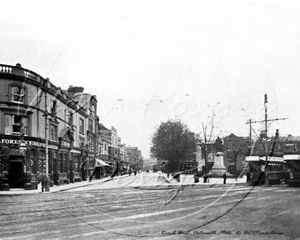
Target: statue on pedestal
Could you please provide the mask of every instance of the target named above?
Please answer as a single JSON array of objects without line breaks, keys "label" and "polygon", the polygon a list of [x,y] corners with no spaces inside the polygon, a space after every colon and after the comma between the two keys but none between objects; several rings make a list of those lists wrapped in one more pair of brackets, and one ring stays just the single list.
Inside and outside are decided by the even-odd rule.
[{"label": "statue on pedestal", "polygon": [[224,167],[224,162],[223,145],[222,140],[218,137],[215,142],[216,156],[214,156],[214,164],[212,168],[212,174],[211,172],[212,177],[222,177],[224,173],[225,172],[227,171],[225,165]]}]

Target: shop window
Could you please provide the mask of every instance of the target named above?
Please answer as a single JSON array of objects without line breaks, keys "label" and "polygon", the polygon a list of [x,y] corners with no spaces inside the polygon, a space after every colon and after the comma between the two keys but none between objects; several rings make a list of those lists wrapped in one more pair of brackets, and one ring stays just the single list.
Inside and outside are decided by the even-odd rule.
[{"label": "shop window", "polygon": [[67,163],[67,156],[68,158],[67,154],[64,154],[64,159],[63,163],[64,165],[63,166],[65,174],[66,173],[68,172]]},{"label": "shop window", "polygon": [[57,127],[54,125],[50,125],[50,140],[56,142],[57,140]]},{"label": "shop window", "polygon": [[46,151],[41,150],[39,152],[39,171],[41,172],[45,172],[46,168],[46,164],[45,157],[46,159],[45,152]]},{"label": "shop window", "polygon": [[79,121],[79,132],[82,134],[84,134],[84,119],[80,118]]},{"label": "shop window", "polygon": [[6,113],[5,118],[5,134],[21,134],[28,135],[28,120],[26,117],[17,115],[7,115]]},{"label": "shop window", "polygon": [[60,154],[60,166],[59,167],[60,173],[63,173],[64,171],[64,156],[61,152]]},{"label": "shop window", "polygon": [[74,167],[74,172],[78,172],[79,170],[79,156],[75,156],[73,157]]},{"label": "shop window", "polygon": [[11,89],[11,101],[13,102],[24,103],[25,93],[25,88],[21,86],[12,86]]}]

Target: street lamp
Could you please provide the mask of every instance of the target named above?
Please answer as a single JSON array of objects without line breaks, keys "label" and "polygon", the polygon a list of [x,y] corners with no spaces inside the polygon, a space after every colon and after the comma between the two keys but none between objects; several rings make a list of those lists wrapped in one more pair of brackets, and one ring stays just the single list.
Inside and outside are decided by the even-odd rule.
[{"label": "street lamp", "polygon": [[48,149],[48,134],[49,124],[48,117],[49,115],[47,103],[47,94],[50,88],[51,88],[51,84],[48,78],[46,78],[44,83],[45,95],[45,152],[46,170],[46,176],[47,182],[46,186],[45,191],[48,192],[50,191],[49,184],[49,180],[48,182],[49,177],[48,174],[49,176],[48,170],[49,172],[49,166]]},{"label": "street lamp", "polygon": [[[25,164],[26,162],[26,153],[27,147],[25,142],[24,141],[24,132],[21,131],[20,139],[20,143],[19,147],[20,153],[23,155],[24,159]],[[26,190],[30,190],[31,188],[31,174],[29,170],[26,170],[26,164],[24,167],[25,172],[24,177],[25,178],[24,182],[24,186]],[[22,130],[24,130],[23,128]]]},{"label": "street lamp", "polygon": [[21,152],[22,153],[24,154],[27,149],[25,142],[22,141],[20,144],[19,149]]}]

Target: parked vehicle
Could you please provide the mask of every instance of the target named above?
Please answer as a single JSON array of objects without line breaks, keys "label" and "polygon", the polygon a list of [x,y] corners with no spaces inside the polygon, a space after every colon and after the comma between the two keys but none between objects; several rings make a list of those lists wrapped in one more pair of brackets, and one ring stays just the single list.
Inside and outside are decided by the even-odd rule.
[{"label": "parked vehicle", "polygon": [[291,186],[300,186],[300,154],[288,154],[283,156],[284,160],[286,163],[286,170],[285,179],[285,183]]},{"label": "parked vehicle", "polygon": [[249,177],[248,181],[253,185],[264,185],[266,181],[266,175],[268,180],[269,184],[279,184],[284,180],[285,172],[285,163],[283,157],[270,157],[269,155],[268,160],[267,169],[265,169],[266,165],[265,158],[265,156],[259,157],[261,156],[246,156],[246,161],[248,164]]}]

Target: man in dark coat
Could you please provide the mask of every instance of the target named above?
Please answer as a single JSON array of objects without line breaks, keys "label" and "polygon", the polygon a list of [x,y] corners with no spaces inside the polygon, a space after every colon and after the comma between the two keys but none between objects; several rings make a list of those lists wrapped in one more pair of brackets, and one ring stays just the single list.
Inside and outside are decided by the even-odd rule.
[{"label": "man in dark coat", "polygon": [[225,171],[223,175],[224,182],[222,183],[226,184],[226,182],[227,176]]}]

